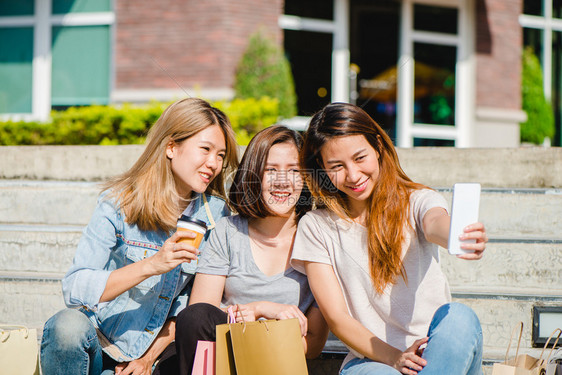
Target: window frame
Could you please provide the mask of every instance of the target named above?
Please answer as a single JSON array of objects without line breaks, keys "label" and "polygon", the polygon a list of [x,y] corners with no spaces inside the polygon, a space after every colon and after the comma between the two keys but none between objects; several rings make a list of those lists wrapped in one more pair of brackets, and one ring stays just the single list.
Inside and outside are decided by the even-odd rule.
[{"label": "window frame", "polygon": [[113,50],[115,15],[114,11],[99,12],[56,14],[51,13],[53,0],[35,0],[34,7],[35,14],[31,16],[0,16],[0,28],[19,27],[32,27],[34,31],[33,44],[32,79],[32,113],[8,113],[0,114],[0,119],[25,120],[36,120],[43,121],[48,120],[52,106],[51,97],[52,67],[52,26],[106,26],[110,27],[109,54],[109,84],[110,92],[114,82]]}]

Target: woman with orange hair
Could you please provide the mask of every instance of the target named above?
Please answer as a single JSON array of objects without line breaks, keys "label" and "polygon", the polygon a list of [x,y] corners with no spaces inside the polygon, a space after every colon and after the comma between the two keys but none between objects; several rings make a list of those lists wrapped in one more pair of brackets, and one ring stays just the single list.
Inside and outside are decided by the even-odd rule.
[{"label": "woman with orange hair", "polygon": [[[445,199],[434,191],[409,179],[400,166],[396,151],[390,139],[375,121],[361,109],[351,104],[331,103],[314,115],[306,135],[301,161],[309,187],[323,209],[308,212],[299,223],[292,258],[293,267],[306,273],[315,298],[333,333],[349,347],[350,353],[342,365],[341,375],[386,374],[481,374],[482,332],[477,316],[469,307],[452,302],[447,281],[440,268],[438,246],[447,247],[450,220]],[[461,239],[476,239],[475,243],[461,245],[468,252],[458,257],[465,259],[480,259],[485,249],[487,238],[483,224],[475,223],[466,227]]]}]

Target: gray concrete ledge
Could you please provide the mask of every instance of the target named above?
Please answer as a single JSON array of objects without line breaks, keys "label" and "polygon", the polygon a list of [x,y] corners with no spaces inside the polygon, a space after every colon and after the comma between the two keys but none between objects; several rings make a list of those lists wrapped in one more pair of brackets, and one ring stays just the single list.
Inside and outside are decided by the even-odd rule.
[{"label": "gray concrete ledge", "polygon": [[[397,149],[404,171],[414,180],[433,187],[449,187],[458,182],[480,182],[484,187],[521,188],[539,188],[562,187],[562,148],[552,148],[532,147],[489,149],[428,148]],[[125,171],[133,164],[142,152],[144,145],[128,145],[124,146],[0,146],[0,179],[64,180],[73,181],[101,181]]]},{"label": "gray concrete ledge", "polygon": [[464,149],[454,148],[426,148],[398,149],[399,158],[406,174],[415,181],[434,187],[449,187],[458,182],[480,182],[483,187],[494,188],[539,188],[562,187],[562,148],[524,147],[520,148],[485,148],[481,149],[471,148]]}]

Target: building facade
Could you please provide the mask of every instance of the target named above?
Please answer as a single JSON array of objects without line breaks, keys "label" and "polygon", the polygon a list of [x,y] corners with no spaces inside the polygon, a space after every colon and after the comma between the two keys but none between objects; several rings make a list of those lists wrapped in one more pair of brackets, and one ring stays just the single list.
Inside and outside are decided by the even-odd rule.
[{"label": "building facade", "polygon": [[282,43],[294,73],[300,115],[307,116],[331,101],[353,102],[367,110],[388,132],[399,147],[431,145],[466,147],[513,147],[519,145],[519,124],[527,117],[521,109],[521,53],[524,45],[531,45],[541,59],[545,80],[544,92],[555,108],[557,134],[552,144],[560,145],[562,1],[558,0],[355,0],[163,0],[159,2],[112,0],[23,0],[16,2],[0,0],[0,116],[14,118],[48,119],[50,110],[69,106],[173,99],[189,95],[215,99],[231,99],[235,68],[252,33],[260,29]]}]

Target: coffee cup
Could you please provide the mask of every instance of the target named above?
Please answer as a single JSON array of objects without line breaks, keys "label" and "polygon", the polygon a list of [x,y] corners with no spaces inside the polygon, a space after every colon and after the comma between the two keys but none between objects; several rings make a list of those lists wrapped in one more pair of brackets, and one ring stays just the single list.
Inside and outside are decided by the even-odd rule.
[{"label": "coffee cup", "polygon": [[178,219],[177,226],[177,231],[185,231],[190,232],[195,234],[195,238],[180,238],[177,242],[184,242],[188,243],[196,248],[198,248],[207,230],[207,226],[205,222],[185,215],[183,215]]}]

